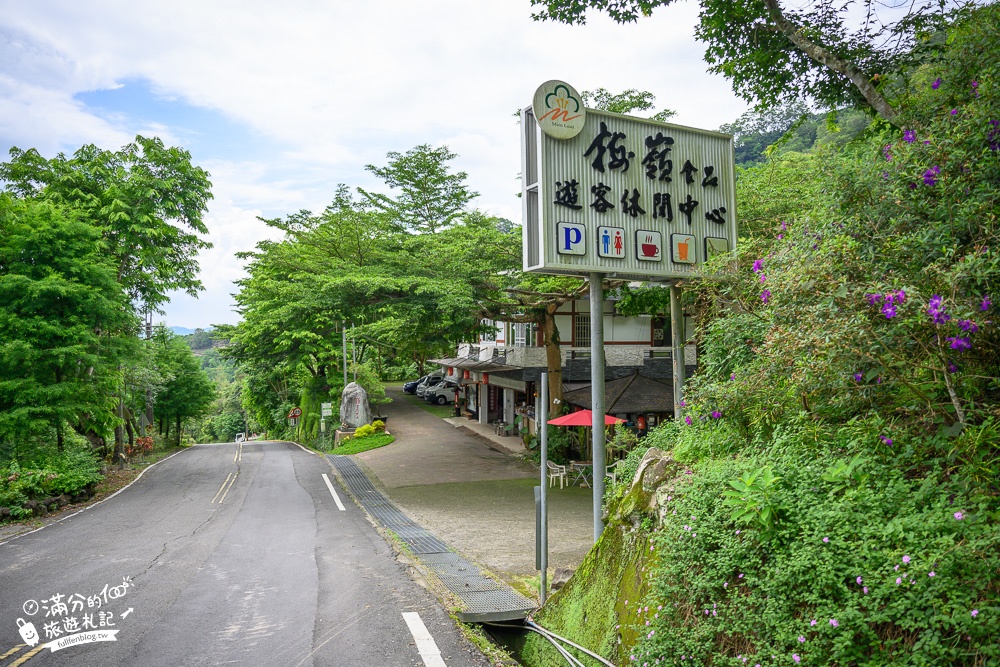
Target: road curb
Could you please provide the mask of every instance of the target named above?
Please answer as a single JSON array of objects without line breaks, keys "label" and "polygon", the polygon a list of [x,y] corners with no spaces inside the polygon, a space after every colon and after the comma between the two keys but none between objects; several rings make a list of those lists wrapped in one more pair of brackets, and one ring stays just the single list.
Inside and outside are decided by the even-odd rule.
[{"label": "road curb", "polygon": [[71,514],[55,519],[48,523],[35,529],[15,535],[1,542],[0,546],[24,536],[38,532],[50,526],[64,521],[78,515],[111,499],[123,492],[134,484],[149,470],[163,462],[194,447],[188,447],[172,454],[160,460],[145,468],[130,482],[110,495],[100,500],[85,506],[76,511]]}]

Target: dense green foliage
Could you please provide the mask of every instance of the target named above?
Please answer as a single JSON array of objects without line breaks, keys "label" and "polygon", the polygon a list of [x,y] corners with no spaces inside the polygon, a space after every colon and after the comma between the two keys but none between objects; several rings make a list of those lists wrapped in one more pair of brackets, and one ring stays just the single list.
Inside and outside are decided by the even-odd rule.
[{"label": "dense green foliage", "polygon": [[[480,328],[480,305],[496,277],[520,262],[519,234],[508,222],[464,208],[471,196],[464,184],[465,173],[451,173],[448,162],[456,156],[445,148],[417,147],[403,155],[391,152],[389,166],[372,168],[398,196],[366,194],[359,202],[345,185],[339,188],[332,203],[319,216],[307,211],[266,222],[284,233],[282,241],[261,243],[247,256],[249,277],[241,282],[237,302],[244,319],[237,327],[220,327],[216,335],[230,340],[224,354],[236,361],[243,376],[242,403],[250,418],[273,435],[285,433],[288,410],[297,406],[304,411],[293,436],[310,441],[319,436],[320,404],[327,401],[338,407],[343,381],[341,371],[347,354],[348,375],[366,389],[376,411],[385,398],[381,380],[404,375],[408,380],[421,373],[428,358],[453,355],[456,344]],[[346,327],[348,349],[341,342]]]},{"label": "dense green foliage", "polygon": [[952,28],[942,60],[913,73],[905,98],[897,101],[903,131],[877,125],[844,147],[828,146],[806,157],[788,153],[742,171],[737,185],[741,216],[741,260],[716,266],[727,280],[699,285],[695,292],[699,326],[699,371],[689,382],[685,420],[655,429],[644,443],[670,452],[684,470],[664,488],[661,527],[654,540],[661,557],[652,574],[648,613],[635,624],[641,638],[631,651],[635,664],[743,665],[820,664],[973,665],[1000,662],[1000,348],[994,301],[1000,291],[1000,63],[998,7],[988,6]]},{"label": "dense green foliage", "polygon": [[[0,164],[4,191],[0,195],[0,465],[10,470],[0,507],[41,494],[72,495],[94,483],[94,455],[119,463],[148,449],[150,434],[142,432],[140,416],[148,399],[162,398],[162,416],[178,422],[198,412],[198,377],[176,367],[189,361],[175,355],[172,361],[157,355],[151,342],[140,341],[140,313],[157,311],[174,288],[194,294],[198,289],[196,252],[210,245],[199,236],[207,232],[201,218],[210,195],[208,174],[191,164],[188,152],[164,146],[160,140],[140,137],[118,151],[107,151],[88,144],[72,155],[45,159],[35,150],[11,149],[11,161]],[[25,510],[19,506],[8,508],[15,515]]]}]

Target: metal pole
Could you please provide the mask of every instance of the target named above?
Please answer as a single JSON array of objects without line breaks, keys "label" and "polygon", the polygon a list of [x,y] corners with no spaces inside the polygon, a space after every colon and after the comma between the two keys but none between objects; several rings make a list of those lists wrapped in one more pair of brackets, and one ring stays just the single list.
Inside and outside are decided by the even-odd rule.
[{"label": "metal pole", "polygon": [[684,384],[686,371],[684,357],[684,343],[685,337],[683,313],[681,307],[681,289],[677,284],[671,284],[670,290],[671,327],[672,337],[672,358],[674,405],[674,420],[680,420],[682,416],[682,409],[681,404],[684,398]]},{"label": "metal pole", "polygon": [[592,441],[593,457],[592,464],[593,516],[594,538],[595,543],[603,532],[602,507],[605,484],[606,463],[605,450],[605,364],[603,314],[603,274],[595,272],[589,275],[590,293],[592,407]]},{"label": "metal pole", "polygon": [[348,374],[347,351],[347,346],[346,323],[342,321],[342,336],[343,358],[343,383],[346,388],[348,382]]},{"label": "metal pole", "polygon": [[539,421],[537,422],[540,429],[541,476],[541,504],[540,551],[541,555],[540,562],[541,579],[540,584],[540,604],[545,605],[547,595],[548,526],[547,521],[547,478],[548,444],[547,440],[548,412],[548,373],[541,373],[540,392]]},{"label": "metal pole", "polygon": [[357,380],[357,368],[356,347],[356,343],[354,327],[352,322],[352,334],[351,339],[352,355],[353,377],[354,382],[358,381]]}]

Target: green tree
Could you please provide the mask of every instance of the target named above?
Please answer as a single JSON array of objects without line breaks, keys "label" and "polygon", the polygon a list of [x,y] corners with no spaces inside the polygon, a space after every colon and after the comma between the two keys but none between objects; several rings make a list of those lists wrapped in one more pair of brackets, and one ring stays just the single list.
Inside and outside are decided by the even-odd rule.
[{"label": "green tree", "polygon": [[153,339],[156,366],[167,379],[156,399],[156,411],[160,434],[168,439],[172,425],[174,426],[178,444],[181,444],[182,427],[184,420],[201,417],[207,412],[216,397],[214,386],[187,344],[163,326],[156,328]]},{"label": "green tree", "polygon": [[[831,109],[847,105],[871,110],[890,122],[896,122],[897,111],[886,97],[887,91],[896,91],[942,42],[934,36],[945,27],[953,15],[948,3],[922,2],[911,5],[897,20],[898,10],[873,3],[844,2],[838,5],[824,0],[784,9],[777,0],[742,3],[719,0],[702,0],[696,36],[706,44],[705,60],[711,65],[710,70],[731,79],[735,92],[745,99],[769,107],[777,106],[791,95],[807,97]],[[587,10],[606,11],[616,22],[630,22],[651,14],[654,9],[672,4],[676,0],[531,0],[541,10],[532,16],[537,20],[555,20],[566,23],[585,23]],[[865,18],[857,21],[859,10]]]},{"label": "green tree", "polygon": [[209,173],[191,164],[189,153],[183,149],[166,147],[160,139],[137,136],[135,141],[114,152],[86,144],[69,158],[62,154],[47,160],[34,149],[11,148],[11,160],[0,165],[0,179],[6,181],[6,189],[22,197],[38,198],[63,204],[82,211],[90,222],[99,227],[106,242],[106,251],[114,258],[117,277],[129,299],[142,309],[156,309],[168,300],[167,293],[172,290],[183,290],[194,296],[201,287],[196,256],[200,250],[212,247],[199,236],[209,232],[201,219],[211,198]]},{"label": "green tree", "polygon": [[43,440],[53,431],[60,451],[63,447],[65,423],[92,434],[92,444],[100,445],[99,434],[111,421],[110,409],[119,379],[117,363],[134,353],[134,346],[126,336],[134,331],[138,324],[115,278],[115,269],[96,230],[78,213],[56,203],[16,199],[0,193],[0,441]]},{"label": "green tree", "polygon": [[[637,111],[648,111],[655,108],[655,97],[651,92],[628,89],[620,93],[614,94],[603,88],[598,88],[593,91],[582,91],[581,95],[586,104],[598,109],[621,114],[630,114]],[[674,110],[664,109],[648,117],[652,120],[664,122],[677,114]]]},{"label": "green tree", "polygon": [[390,163],[383,167],[367,164],[366,169],[384,181],[394,193],[395,197],[380,193],[369,192],[361,188],[359,190],[375,208],[387,213],[394,222],[409,230],[432,233],[451,224],[463,215],[468,205],[479,194],[468,189],[466,182],[467,172],[451,173],[448,163],[458,157],[445,146],[433,148],[428,144],[422,144],[402,154],[394,151],[387,154]]}]

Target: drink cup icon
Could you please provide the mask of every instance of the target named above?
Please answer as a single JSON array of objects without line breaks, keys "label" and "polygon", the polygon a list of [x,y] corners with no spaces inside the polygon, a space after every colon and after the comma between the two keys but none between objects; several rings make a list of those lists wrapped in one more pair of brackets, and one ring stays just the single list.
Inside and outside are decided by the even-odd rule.
[{"label": "drink cup icon", "polygon": [[687,242],[679,242],[677,246],[678,250],[679,260],[682,261],[687,261],[688,257],[688,253],[689,245]]},{"label": "drink cup icon", "polygon": [[39,643],[39,636],[35,627],[31,622],[26,622],[23,618],[18,618],[17,623],[19,627],[19,633],[25,643],[32,647],[33,647]]}]

